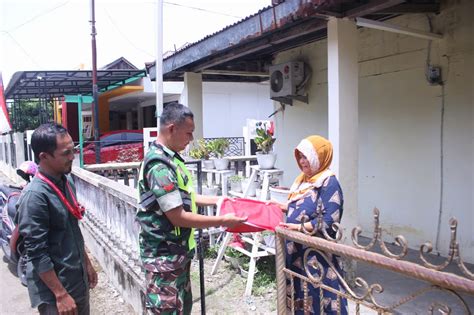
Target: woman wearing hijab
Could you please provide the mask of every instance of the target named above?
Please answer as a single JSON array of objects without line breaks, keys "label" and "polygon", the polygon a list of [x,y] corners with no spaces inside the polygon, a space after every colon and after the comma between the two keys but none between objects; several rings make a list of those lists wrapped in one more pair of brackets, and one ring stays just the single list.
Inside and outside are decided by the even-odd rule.
[{"label": "woman wearing hijab", "polygon": [[[332,161],[333,151],[332,144],[326,139],[320,136],[310,136],[300,142],[295,150],[296,161],[302,172],[295,180],[290,190],[288,205],[281,205],[283,210],[287,210],[287,222],[280,225],[288,229],[301,232],[306,231],[310,233],[317,229],[318,219],[318,214],[322,214],[325,228],[332,238],[335,234],[331,227],[333,223],[340,222],[343,210],[343,197],[341,188],[335,175],[329,168]],[[322,283],[338,291],[343,291],[339,282],[337,273],[341,276],[343,274],[336,256],[329,254],[325,254],[338,273],[331,269],[328,262],[320,254],[310,250],[306,262],[308,269],[316,279],[320,277],[321,271],[311,267],[311,262],[317,260],[322,267],[323,271]],[[286,267],[302,276],[307,276],[304,264],[304,256],[307,246],[290,241],[286,242]],[[340,314],[347,314],[347,301],[341,297],[338,302],[337,295],[324,289],[322,301],[324,314],[337,314],[340,308]],[[304,288],[299,278],[293,278],[295,314],[303,314]],[[307,302],[313,314],[320,314],[320,289],[314,287],[308,282],[308,297]],[[288,281],[287,293],[291,294],[292,290],[290,281]]]}]

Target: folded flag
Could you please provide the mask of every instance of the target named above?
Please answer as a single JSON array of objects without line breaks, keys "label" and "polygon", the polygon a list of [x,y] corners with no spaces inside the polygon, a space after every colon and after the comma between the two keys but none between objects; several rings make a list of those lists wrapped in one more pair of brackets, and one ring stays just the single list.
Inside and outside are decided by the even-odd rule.
[{"label": "folded flag", "polygon": [[223,200],[220,210],[221,215],[232,213],[240,217],[248,217],[247,221],[243,223],[227,229],[228,232],[242,233],[257,232],[268,230],[274,231],[276,226],[283,220],[283,214],[281,210],[278,206],[271,204],[267,204],[265,202],[242,198],[237,198],[235,199],[227,199]]}]

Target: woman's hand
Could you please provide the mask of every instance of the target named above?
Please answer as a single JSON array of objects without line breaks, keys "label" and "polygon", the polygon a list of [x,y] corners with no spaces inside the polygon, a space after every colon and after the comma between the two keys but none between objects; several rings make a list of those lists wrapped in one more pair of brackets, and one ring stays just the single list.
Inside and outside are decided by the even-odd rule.
[{"label": "woman's hand", "polygon": [[287,223],[281,222],[279,225],[279,226],[289,230],[296,231],[300,231],[301,233],[301,224]]},{"label": "woman's hand", "polygon": [[279,207],[282,211],[282,212],[286,213],[288,210],[288,206],[285,202],[285,204],[278,202],[274,200],[270,200],[265,203],[267,205],[274,205]]}]

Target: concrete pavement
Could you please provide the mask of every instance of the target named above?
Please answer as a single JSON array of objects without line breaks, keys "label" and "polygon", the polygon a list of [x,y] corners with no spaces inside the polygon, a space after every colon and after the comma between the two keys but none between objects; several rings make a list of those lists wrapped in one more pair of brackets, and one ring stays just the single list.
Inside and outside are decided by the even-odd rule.
[{"label": "concrete pavement", "polygon": [[[2,252],[0,252],[0,314],[16,315],[17,314],[39,314],[36,310],[31,308],[27,288],[22,285],[16,274],[16,267],[8,264]],[[7,184],[12,183],[4,174],[0,172],[0,184]]]},{"label": "concrete pavement", "polygon": [[22,285],[17,277],[12,272],[16,273],[16,269],[14,266],[10,266],[6,263],[2,252],[2,261],[0,261],[0,314],[16,315],[17,314],[38,314],[37,310],[31,308],[27,288]]}]

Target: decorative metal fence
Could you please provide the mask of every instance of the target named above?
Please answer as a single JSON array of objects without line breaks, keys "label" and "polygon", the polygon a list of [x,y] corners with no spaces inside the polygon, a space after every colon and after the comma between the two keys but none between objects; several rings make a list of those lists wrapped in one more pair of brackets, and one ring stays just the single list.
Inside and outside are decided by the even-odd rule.
[{"label": "decorative metal fence", "polygon": [[[276,229],[276,242],[277,300],[278,314],[294,313],[299,307],[306,315],[313,312],[324,314],[324,308],[329,302],[323,292],[331,292],[336,296],[337,314],[361,314],[363,307],[365,312],[369,309],[379,314],[396,313],[407,313],[402,309],[409,303],[422,298],[426,299],[429,292],[437,291],[443,293],[443,298],[428,301],[427,309],[420,310],[416,313],[470,314],[474,301],[474,273],[470,271],[462,260],[456,235],[457,227],[457,220],[453,218],[450,221],[451,237],[448,257],[443,263],[437,264],[430,261],[433,247],[429,241],[419,248],[419,262],[415,263],[406,260],[409,245],[403,236],[397,236],[394,241],[399,251],[391,250],[382,240],[382,230],[379,220],[379,211],[374,208],[374,236],[365,246],[360,241],[361,228],[357,227],[352,230],[351,245],[342,244],[343,230],[338,222],[329,228],[323,223],[323,214],[319,212],[317,228],[311,233],[305,231],[301,233],[280,228]],[[407,292],[397,289],[398,300],[382,299],[383,286],[379,283],[369,283],[361,277],[356,277],[352,287],[333,263],[333,255],[358,262],[370,264],[371,267],[382,268],[384,272],[392,271],[408,277],[423,281],[419,288],[413,288],[413,292]],[[307,247],[301,261],[307,274],[300,274],[293,271],[285,265],[285,252],[290,241]],[[319,290],[320,310],[312,310],[312,303],[308,291],[309,284]],[[303,306],[295,302],[294,281],[300,281],[304,292]],[[340,291],[324,284],[323,279],[330,273],[340,281]],[[448,272],[444,269],[453,262],[458,266],[460,275]],[[321,259],[308,259],[311,253],[317,253]],[[349,302],[349,310],[344,310],[344,298]],[[380,247],[381,254],[373,251],[377,243]],[[405,277],[399,276],[398,283]],[[323,260],[328,269],[323,267]],[[451,301],[448,296],[455,297]],[[466,298],[463,294],[471,295]]]},{"label": "decorative metal fence", "polygon": [[[229,142],[229,146],[227,150],[225,151],[224,156],[241,156],[245,154],[245,142],[244,137],[224,137],[225,140],[226,138]],[[219,138],[204,138],[205,142],[207,143],[216,139],[221,139]]]}]

